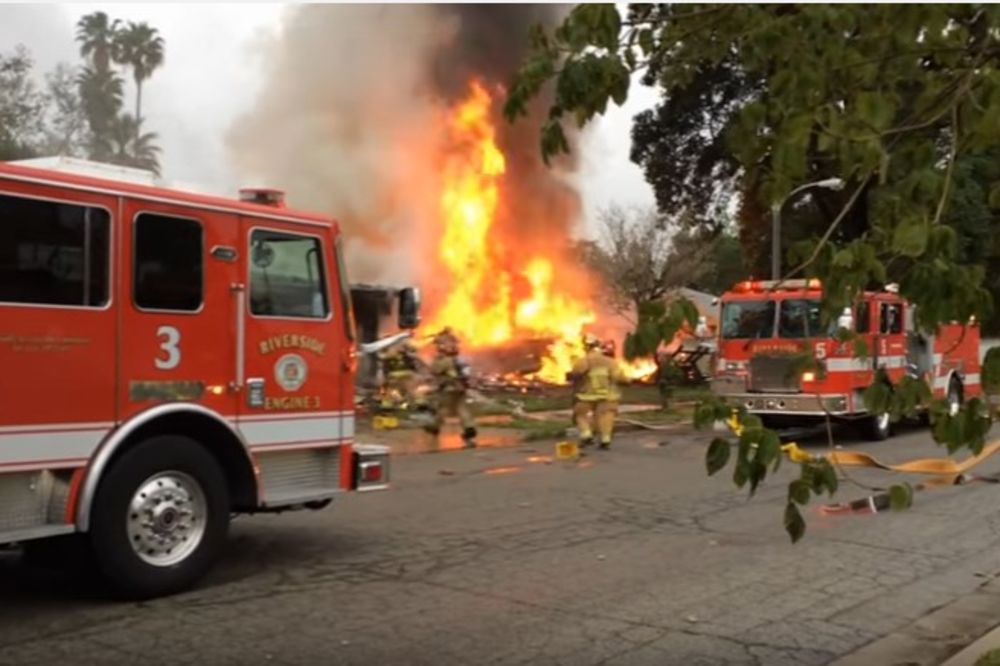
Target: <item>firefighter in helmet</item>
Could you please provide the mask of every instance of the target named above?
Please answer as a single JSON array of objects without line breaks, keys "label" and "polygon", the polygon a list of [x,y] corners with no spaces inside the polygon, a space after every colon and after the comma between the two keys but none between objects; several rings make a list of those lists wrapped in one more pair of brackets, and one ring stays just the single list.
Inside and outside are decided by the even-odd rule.
[{"label": "firefighter in helmet", "polygon": [[[615,416],[617,416],[618,410],[618,406],[621,400],[621,392],[619,384],[613,381],[609,388],[611,408]],[[602,343],[601,350],[603,354],[614,362],[617,369],[616,354],[616,344],[614,339],[609,338]]]},{"label": "firefighter in helmet", "polygon": [[574,386],[574,416],[580,435],[582,448],[594,445],[594,431],[593,424],[596,420],[601,449],[606,449],[610,447],[619,396],[617,386],[625,379],[614,359],[609,357],[602,348],[602,342],[593,335],[587,334],[583,340],[585,355],[574,363],[573,369],[568,375]]},{"label": "firefighter in helmet", "polygon": [[414,398],[416,378],[420,363],[416,348],[410,342],[406,342],[401,345],[397,345],[379,354],[379,358],[382,368],[384,380],[384,387],[389,396],[397,396],[401,407],[405,409]]},{"label": "firefighter in helmet", "polygon": [[434,386],[434,394],[435,422],[426,429],[433,434],[438,436],[447,416],[458,416],[462,427],[462,439],[466,448],[474,448],[477,433],[474,420],[468,402],[468,391],[471,377],[468,365],[459,358],[459,347],[457,338],[447,327],[437,335],[434,340],[436,355],[429,367]]}]

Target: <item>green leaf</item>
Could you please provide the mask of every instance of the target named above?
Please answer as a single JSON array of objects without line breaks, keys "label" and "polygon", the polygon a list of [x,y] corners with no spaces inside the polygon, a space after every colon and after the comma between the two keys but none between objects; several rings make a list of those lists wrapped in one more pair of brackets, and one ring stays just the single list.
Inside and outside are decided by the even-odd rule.
[{"label": "green leaf", "polygon": [[837,251],[833,258],[832,263],[833,267],[840,267],[847,268],[852,266],[854,262],[854,257],[850,249],[845,248]]},{"label": "green leaf", "polygon": [[750,476],[750,465],[745,459],[738,459],[734,469],[733,480],[734,484],[739,488],[742,488],[747,482]]},{"label": "green leaf", "polygon": [[731,451],[731,445],[729,441],[721,438],[716,438],[711,443],[708,448],[706,455],[706,465],[709,476],[713,475],[720,470],[725,467],[729,459]]},{"label": "green leaf", "polygon": [[818,477],[822,486],[826,488],[829,496],[833,496],[837,489],[839,484],[834,467],[828,462],[823,460],[818,468]]},{"label": "green leaf", "polygon": [[988,200],[989,206],[994,209],[1000,209],[1000,183],[996,183],[990,190]]},{"label": "green leaf", "polygon": [[811,491],[810,484],[800,478],[791,482],[789,485],[788,495],[790,500],[800,505],[805,505],[809,503],[811,495]]},{"label": "green leaf", "polygon": [[565,135],[561,124],[555,119],[549,119],[543,126],[541,136],[541,149],[545,163],[549,164],[551,158],[561,153],[569,153],[569,145]]},{"label": "green leaf", "polygon": [[793,543],[798,542],[805,533],[806,525],[795,503],[787,502],[784,517],[784,526]]},{"label": "green leaf", "polygon": [[991,347],[987,352],[982,364],[980,377],[983,390],[988,394],[1000,394],[1000,347]]},{"label": "green leaf", "polygon": [[929,234],[929,227],[925,219],[913,217],[903,221],[894,231],[892,249],[903,256],[917,257],[923,254],[927,246]]},{"label": "green leaf", "polygon": [[645,56],[649,56],[655,48],[653,31],[649,29],[642,29],[639,34],[639,44]]},{"label": "green leaf", "polygon": [[780,450],[781,444],[778,435],[773,431],[765,429],[760,433],[758,441],[758,447],[756,457],[763,465],[767,465],[771,463],[776,459],[780,457]]},{"label": "green leaf", "polygon": [[874,381],[864,392],[864,402],[866,410],[872,414],[880,414],[889,411],[892,392],[887,379],[883,370],[880,369],[876,374]]},{"label": "green leaf", "polygon": [[895,115],[895,103],[890,97],[874,92],[861,92],[857,98],[857,113],[868,125],[877,130],[885,129],[891,125]]},{"label": "green leaf", "polygon": [[913,495],[913,489],[908,482],[901,484],[895,484],[891,486],[889,490],[890,502],[890,506],[892,510],[903,510],[908,508],[912,505]]},{"label": "green leaf", "polygon": [[749,461],[748,475],[750,486],[750,495],[753,496],[760,483],[766,478],[767,470],[765,465],[755,458]]},{"label": "green leaf", "polygon": [[624,56],[627,67],[632,71],[636,70],[637,63],[637,59],[634,51],[631,47],[624,50]]}]

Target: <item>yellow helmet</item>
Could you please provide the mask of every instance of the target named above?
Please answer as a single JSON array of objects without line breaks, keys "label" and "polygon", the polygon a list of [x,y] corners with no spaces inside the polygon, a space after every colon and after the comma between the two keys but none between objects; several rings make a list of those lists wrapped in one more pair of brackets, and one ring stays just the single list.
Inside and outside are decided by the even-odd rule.
[{"label": "yellow helmet", "polygon": [[601,342],[595,335],[587,333],[583,337],[583,345],[586,350],[596,349],[601,346]]}]

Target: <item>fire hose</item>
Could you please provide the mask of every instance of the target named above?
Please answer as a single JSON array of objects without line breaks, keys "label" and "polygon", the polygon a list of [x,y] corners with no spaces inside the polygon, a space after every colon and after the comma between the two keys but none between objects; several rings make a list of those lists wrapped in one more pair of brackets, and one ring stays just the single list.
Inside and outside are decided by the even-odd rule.
[{"label": "fire hose", "polygon": [[[948,458],[920,458],[893,464],[884,463],[873,456],[859,451],[839,450],[817,455],[806,452],[794,442],[783,444],[781,450],[791,462],[802,463],[825,460],[835,466],[872,468],[895,472],[931,475],[933,477],[914,486],[914,492],[943,486],[964,485],[971,482],[1000,483],[1000,477],[968,474],[971,469],[1000,451],[1000,439],[987,444],[979,453],[958,461]],[[826,504],[820,509],[825,513],[847,513],[866,510],[875,513],[890,508],[889,492],[881,492],[848,502]],[[739,437],[744,428],[734,414],[725,424]]]}]

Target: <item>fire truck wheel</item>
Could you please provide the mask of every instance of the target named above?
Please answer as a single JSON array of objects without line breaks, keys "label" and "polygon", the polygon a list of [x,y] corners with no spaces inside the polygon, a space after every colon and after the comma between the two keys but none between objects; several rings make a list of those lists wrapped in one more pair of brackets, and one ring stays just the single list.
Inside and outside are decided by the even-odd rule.
[{"label": "fire truck wheel", "polygon": [[957,415],[962,406],[963,400],[962,387],[958,380],[953,377],[949,383],[947,398],[949,413],[952,416]]},{"label": "fire truck wheel", "polygon": [[100,570],[119,594],[132,598],[147,598],[174,593],[189,587],[206,573],[223,547],[228,530],[230,510],[226,479],[212,455],[192,439],[174,435],[161,435],[145,440],[127,451],[115,462],[102,480],[92,507],[90,540]]},{"label": "fire truck wheel", "polygon": [[890,414],[887,412],[879,415],[868,417],[867,422],[868,436],[875,441],[884,441],[890,437],[892,429],[891,419]]}]

